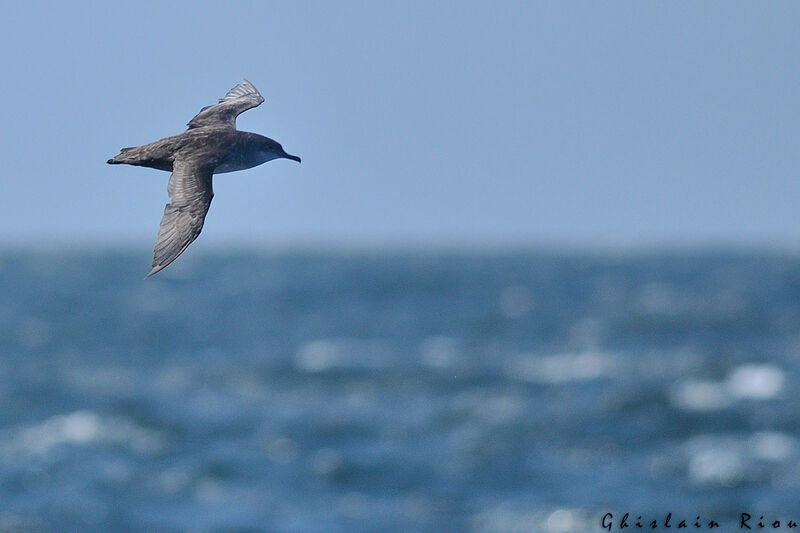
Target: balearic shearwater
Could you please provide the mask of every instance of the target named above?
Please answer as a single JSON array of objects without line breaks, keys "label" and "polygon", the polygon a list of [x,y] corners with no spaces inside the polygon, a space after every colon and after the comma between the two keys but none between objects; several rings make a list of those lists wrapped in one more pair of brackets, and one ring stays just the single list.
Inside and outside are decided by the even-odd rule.
[{"label": "balearic shearwater", "polygon": [[265,100],[248,80],[244,80],[233,88],[217,104],[205,107],[188,123],[188,130],[178,135],[165,138],[146,145],[121,149],[121,153],[106,162],[110,164],[128,164],[172,172],[168,185],[170,201],[165,207],[154,250],[152,270],[146,277],[150,277],[170,264],[199,236],[213,196],[212,175],[251,168],[274,159],[285,158],[300,162],[301,158],[286,153],[278,142],[259,134],[236,130],[236,116],[261,104]]}]

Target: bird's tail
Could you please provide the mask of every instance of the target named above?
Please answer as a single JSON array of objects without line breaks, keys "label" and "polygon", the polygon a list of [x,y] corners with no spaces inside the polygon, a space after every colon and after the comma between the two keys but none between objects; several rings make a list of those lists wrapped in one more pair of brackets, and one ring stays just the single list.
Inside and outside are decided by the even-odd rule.
[{"label": "bird's tail", "polygon": [[121,149],[119,154],[108,160],[107,159],[107,164],[126,164],[126,163],[130,164],[131,162],[129,157],[126,157],[126,153],[131,151],[135,149],[135,147],[127,147]]}]

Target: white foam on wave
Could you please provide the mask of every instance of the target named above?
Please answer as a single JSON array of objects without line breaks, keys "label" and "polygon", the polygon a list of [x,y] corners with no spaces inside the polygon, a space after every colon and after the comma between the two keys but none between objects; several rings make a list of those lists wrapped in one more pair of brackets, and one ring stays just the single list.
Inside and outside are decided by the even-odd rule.
[{"label": "white foam on wave", "polygon": [[569,509],[559,508],[549,514],[547,518],[546,525],[547,531],[555,533],[566,533],[577,530],[576,528],[580,523],[576,513]]},{"label": "white foam on wave", "polygon": [[563,507],[552,509],[546,509],[536,508],[528,509],[512,504],[501,503],[487,508],[473,516],[470,521],[470,530],[474,533],[528,533],[532,532],[555,533],[575,533],[589,531],[595,526],[594,519],[589,512],[579,509]]},{"label": "white foam on wave", "polygon": [[670,400],[676,406],[683,409],[691,411],[709,411],[721,409],[730,406],[733,400],[727,393],[724,387],[719,382],[697,380],[689,379],[678,384],[673,388],[670,394]]},{"label": "white foam on wave", "polygon": [[282,464],[287,464],[294,460],[297,454],[297,444],[291,439],[282,435],[278,435],[271,438],[265,443],[264,450],[266,455],[271,461]]},{"label": "white foam on wave", "polygon": [[163,494],[176,494],[184,490],[191,485],[192,481],[191,473],[186,469],[175,466],[171,466],[158,472],[149,478],[146,482],[148,490]]},{"label": "white foam on wave", "polygon": [[367,368],[372,369],[389,367],[398,362],[395,351],[389,342],[383,339],[331,338],[333,339],[320,339],[308,342],[300,346],[294,356],[294,363],[299,370],[312,373],[323,372],[335,368]]},{"label": "white foam on wave", "polygon": [[763,475],[762,469],[766,463],[786,463],[794,460],[797,448],[795,439],[783,433],[771,431],[765,431],[742,436],[732,435],[708,435],[691,438],[684,446],[687,458],[687,474],[690,481],[696,484],[731,486],[738,484],[749,477]]},{"label": "white foam on wave", "polygon": [[717,484],[725,486],[735,485],[745,475],[745,467],[742,455],[738,450],[720,446],[710,446],[707,448],[698,450],[691,456],[688,467],[688,474],[690,481],[699,484]]},{"label": "white foam on wave", "polygon": [[443,336],[433,336],[425,339],[420,348],[420,358],[423,363],[429,366],[439,368],[446,368],[451,366],[457,361],[458,355],[458,348],[457,341],[451,337]]},{"label": "white foam on wave", "polygon": [[344,457],[342,453],[332,448],[321,448],[312,455],[309,461],[311,470],[318,476],[325,477],[335,474],[343,465],[344,461]]},{"label": "white foam on wave", "polygon": [[311,372],[319,372],[324,371],[336,366],[342,360],[340,351],[334,342],[327,340],[317,340],[306,343],[299,349],[295,355],[295,363],[298,368],[304,371]]},{"label": "white foam on wave", "polygon": [[579,381],[586,381],[608,376],[619,366],[615,357],[599,352],[583,352],[581,353],[569,353],[546,356],[528,356],[511,361],[506,370],[508,375],[525,381],[554,384]]},{"label": "white foam on wave", "polygon": [[726,389],[731,396],[744,399],[763,400],[774,398],[781,392],[784,382],[784,372],[776,366],[771,364],[745,364],[736,368],[730,373],[725,382]]},{"label": "white foam on wave", "polygon": [[733,369],[723,381],[687,379],[674,386],[670,393],[670,401],[677,407],[691,411],[709,411],[722,409],[730,406],[737,400],[767,400],[777,397],[783,389],[785,379],[783,371],[775,365],[767,364],[754,364],[750,363],[741,365]]},{"label": "white foam on wave", "polygon": [[775,462],[781,462],[792,458],[795,453],[796,445],[795,439],[783,433],[770,431],[768,432],[759,432],[752,436],[749,442],[749,446],[754,456],[758,459]]},{"label": "white foam on wave", "polygon": [[128,445],[136,451],[147,452],[157,451],[163,447],[163,440],[155,433],[140,427],[125,419],[113,417],[103,417],[91,411],[81,410],[66,414],[54,416],[40,423],[31,425],[9,433],[5,439],[0,440],[0,451],[7,456],[45,454],[55,447],[62,445],[84,446],[100,443],[119,443]]}]

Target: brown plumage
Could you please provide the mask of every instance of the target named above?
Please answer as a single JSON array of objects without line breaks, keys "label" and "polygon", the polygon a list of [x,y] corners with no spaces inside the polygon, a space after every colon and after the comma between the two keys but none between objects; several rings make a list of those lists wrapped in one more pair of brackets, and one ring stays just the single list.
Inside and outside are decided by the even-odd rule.
[{"label": "brown plumage", "polygon": [[188,124],[188,129],[183,133],[139,147],[123,148],[117,156],[108,160],[108,164],[128,164],[172,172],[168,185],[170,201],[165,207],[154,251],[151,276],[169,265],[197,238],[200,233],[213,196],[212,175],[251,168],[273,159],[286,158],[300,162],[300,158],[286,153],[277,141],[254,133],[236,130],[236,116],[261,104],[264,100],[256,88],[245,78],[214,105],[205,107]]}]

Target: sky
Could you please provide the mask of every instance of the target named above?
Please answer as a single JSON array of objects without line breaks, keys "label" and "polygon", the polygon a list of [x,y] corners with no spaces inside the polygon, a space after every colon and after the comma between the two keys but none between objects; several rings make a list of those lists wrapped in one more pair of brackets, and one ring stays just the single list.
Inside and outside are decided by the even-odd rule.
[{"label": "sky", "polygon": [[187,121],[246,76],[267,100],[239,117],[238,127],[277,139],[288,152],[302,156],[302,164],[284,160],[214,178],[215,197],[198,245],[208,248],[223,244],[434,245],[450,244],[505,245],[626,246],[705,243],[793,246],[800,244],[800,68],[800,4],[789,2],[232,2],[45,3],[17,2],[6,5],[0,23],[0,80],[5,91],[0,103],[2,172],[0,176],[0,243],[58,244],[87,243],[152,243],[166,201],[167,172],[104,163],[122,147],[144,144],[183,131]]}]

